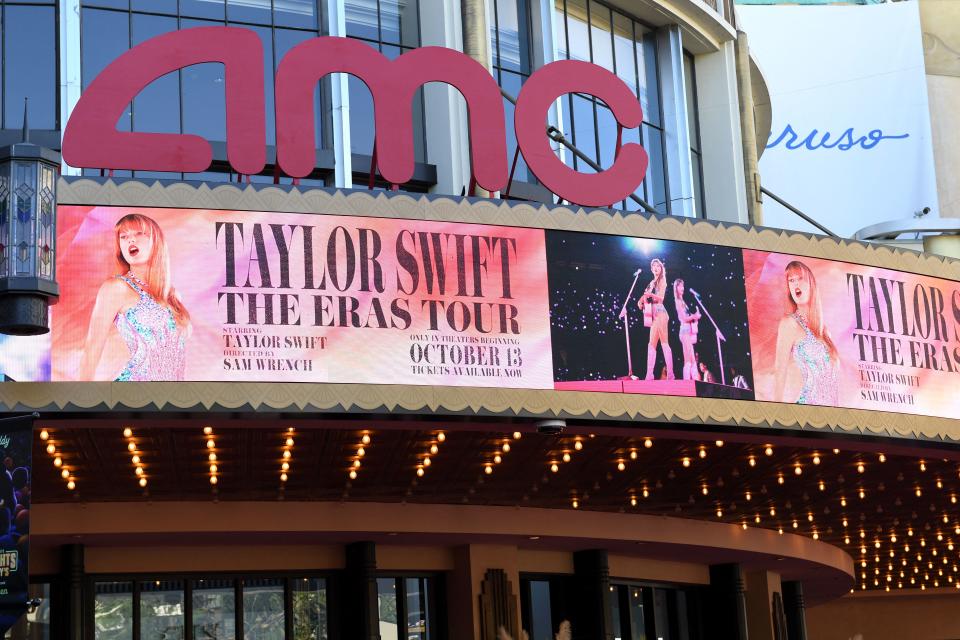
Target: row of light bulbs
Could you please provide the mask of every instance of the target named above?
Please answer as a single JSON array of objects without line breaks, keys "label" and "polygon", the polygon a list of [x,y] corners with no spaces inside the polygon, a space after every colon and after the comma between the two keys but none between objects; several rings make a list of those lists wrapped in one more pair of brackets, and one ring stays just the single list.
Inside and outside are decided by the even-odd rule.
[{"label": "row of light bulbs", "polygon": [[214,489],[219,481],[219,473],[220,473],[214,429],[210,426],[205,426],[202,431],[205,438],[205,445],[207,452],[207,457],[209,477],[209,482]]},{"label": "row of light bulbs", "polygon": [[348,476],[350,480],[355,480],[358,476],[359,471],[362,465],[361,460],[366,454],[366,449],[371,443],[372,439],[370,433],[365,431],[361,435],[359,444],[351,458],[351,462],[348,471]]},{"label": "row of light bulbs", "polygon": [[[486,475],[492,474],[494,469],[494,465],[501,464],[505,455],[511,451],[511,445],[509,439],[504,438],[503,440],[499,441],[492,456],[483,463],[483,470]],[[516,431],[512,435],[513,440],[519,440],[522,436],[522,432]]]},{"label": "row of light bulbs", "polygon": [[63,461],[62,452],[58,451],[55,443],[47,429],[42,429],[40,433],[41,441],[46,442],[45,450],[52,458],[53,465],[60,471],[61,478],[65,480],[67,489],[71,491],[76,490],[76,482],[71,470]]},{"label": "row of light bulbs", "polygon": [[291,464],[292,452],[295,442],[293,437],[295,432],[294,427],[288,427],[284,434],[283,441],[279,477],[281,483],[286,483],[289,477],[290,468]]},{"label": "row of light bulbs", "polygon": [[134,467],[134,473],[139,486],[146,489],[148,482],[144,466],[142,460],[142,453],[138,447],[137,442],[130,427],[125,427],[122,433],[127,442],[127,450],[131,456],[131,462]]},{"label": "row of light bulbs", "polygon": [[439,447],[446,439],[446,435],[442,430],[436,434],[434,441],[432,440],[427,453],[422,456],[417,464],[415,472],[417,477],[422,477],[425,475],[426,469],[432,465],[433,457],[439,453]]}]

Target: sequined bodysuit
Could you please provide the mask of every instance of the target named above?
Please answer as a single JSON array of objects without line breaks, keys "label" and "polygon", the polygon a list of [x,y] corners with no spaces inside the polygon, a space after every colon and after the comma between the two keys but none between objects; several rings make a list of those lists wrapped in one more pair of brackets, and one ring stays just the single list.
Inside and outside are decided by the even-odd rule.
[{"label": "sequined bodysuit", "polygon": [[139,295],[139,301],[132,307],[117,314],[113,322],[129,350],[130,358],[115,381],[180,381],[184,379],[185,361],[185,341],[183,333],[177,325],[172,311],[166,306],[160,304],[146,291],[143,283],[129,274],[117,277],[133,289]]},{"label": "sequined bodysuit", "polygon": [[793,312],[792,316],[804,332],[804,336],[794,344],[792,352],[793,358],[803,375],[803,384],[797,403],[814,405],[837,406],[838,400],[838,370],[836,362],[832,360],[828,345],[814,335],[807,324],[806,319],[802,314]]}]

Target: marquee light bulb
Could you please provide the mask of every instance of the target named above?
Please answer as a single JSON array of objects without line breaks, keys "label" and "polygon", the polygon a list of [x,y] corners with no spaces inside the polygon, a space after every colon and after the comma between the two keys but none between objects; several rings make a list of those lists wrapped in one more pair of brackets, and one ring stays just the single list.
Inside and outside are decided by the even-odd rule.
[{"label": "marquee light bulb", "polygon": [[925,472],[927,468],[925,462],[926,461],[921,460],[919,464],[919,467],[921,472]]},{"label": "marquee light bulb", "polygon": [[65,468],[63,468],[61,472],[61,477],[64,479],[68,479],[70,475],[70,473],[69,469]]},{"label": "marquee light bulb", "polygon": [[618,462],[617,467],[618,471],[623,471],[627,468],[625,464],[622,460]]},{"label": "marquee light bulb", "polygon": [[140,456],[138,455],[133,455],[131,458],[131,462],[135,465],[136,465],[140,464],[141,460]]},{"label": "marquee light bulb", "polygon": [[648,489],[646,488],[644,488],[642,494],[644,498],[648,498],[650,494]]},{"label": "marquee light bulb", "polygon": [[284,471],[288,471],[290,467],[289,463],[287,462],[283,462],[281,465],[281,470]]},{"label": "marquee light bulb", "polygon": [[365,450],[363,447],[359,447],[357,451],[357,455],[358,457],[362,457],[365,456],[366,451]]},{"label": "marquee light bulb", "polygon": [[212,452],[208,454],[208,460],[212,462],[217,460],[217,454]]},{"label": "marquee light bulb", "polygon": [[818,465],[821,463],[821,459],[819,455],[820,454],[814,454],[812,461],[814,465]]},{"label": "marquee light bulb", "polygon": [[551,472],[556,473],[558,472],[559,468],[558,464],[554,462],[550,464],[550,468]]},{"label": "marquee light bulb", "polygon": [[722,440],[717,440],[716,439],[715,444],[717,447],[723,447],[724,445],[724,441]]},{"label": "marquee light bulb", "polygon": [[216,445],[214,440],[209,438],[206,442],[206,447],[209,449],[214,449]]},{"label": "marquee light bulb", "polygon": [[767,446],[765,447],[764,452],[766,456],[772,456],[773,454],[773,450],[772,446]]},{"label": "marquee light bulb", "polygon": [[287,438],[285,442],[285,445],[289,447],[295,446],[294,445],[294,439],[292,438]]},{"label": "marquee light bulb", "polygon": [[699,452],[699,454],[698,454],[701,459],[705,459],[707,456],[707,452],[705,448],[704,447],[700,447]]},{"label": "marquee light bulb", "polygon": [[209,480],[210,484],[212,485],[216,485],[218,482],[217,476],[216,475],[212,475]]},{"label": "marquee light bulb", "polygon": [[74,490],[76,486],[75,482],[72,479],[67,482],[66,487],[67,485],[68,490]]},{"label": "marquee light bulb", "polygon": [[48,440],[49,436],[48,430],[44,429],[42,430],[41,430],[39,435],[41,440],[44,441]]},{"label": "marquee light bulb", "polygon": [[432,455],[436,455],[438,453],[439,449],[439,448],[436,444],[432,444],[429,450]]},{"label": "marquee light bulb", "polygon": [[756,459],[752,456],[748,457],[748,462],[749,466],[754,467],[756,466]]},{"label": "marquee light bulb", "polygon": [[61,458],[58,456],[54,458],[53,463],[55,467],[60,467],[63,463]]},{"label": "marquee light bulb", "polygon": [[562,461],[566,463],[570,462],[571,458],[571,456],[568,452],[564,452],[562,456]]},{"label": "marquee light bulb", "polygon": [[143,467],[139,466],[138,465],[135,469],[135,475],[140,476],[142,476],[144,472]]},{"label": "marquee light bulb", "polygon": [[425,472],[423,467],[422,466],[418,466],[416,471],[416,475],[419,477],[423,476]]},{"label": "marquee light bulb", "polygon": [[132,437],[132,430],[128,427],[123,429],[123,437],[128,438]]},{"label": "marquee light bulb", "polygon": [[437,436],[437,440],[441,443],[445,441],[446,437],[445,433],[441,431],[442,432],[438,432]]},{"label": "marquee light bulb", "polygon": [[635,507],[637,504],[637,499],[635,496],[631,496],[630,498],[630,502],[631,506]]},{"label": "marquee light bulb", "polygon": [[579,508],[579,502],[575,497],[572,501],[572,507],[575,509]]},{"label": "marquee light bulb", "polygon": [[348,475],[351,480],[355,480],[356,479],[358,474],[357,473],[355,470],[351,470]]},{"label": "marquee light bulb", "polygon": [[856,469],[857,467],[857,472],[861,474],[865,472],[865,465],[862,463],[858,463]]},{"label": "marquee light bulb", "polygon": [[423,465],[425,466],[429,466],[432,464],[432,460],[429,456],[425,456],[423,460]]},{"label": "marquee light bulb", "polygon": [[638,452],[635,450],[631,450],[629,454],[630,459],[635,461],[638,457]]},{"label": "marquee light bulb", "polygon": [[574,448],[578,451],[582,450],[584,445],[583,445],[582,441],[578,440],[576,440],[574,444]]},{"label": "marquee light bulb", "polygon": [[[498,454],[496,454],[493,458],[494,463],[499,465],[502,461],[502,457]],[[568,457],[565,461],[569,461]]]},{"label": "marquee light bulb", "polygon": [[797,464],[794,469],[795,476],[796,475],[801,475],[802,473],[802,467],[798,464]]},{"label": "marquee light bulb", "polygon": [[493,469],[492,467],[489,463],[484,466],[484,473],[488,475],[493,474]]},{"label": "marquee light bulb", "polygon": [[212,434],[213,430],[211,426],[207,426],[203,428],[203,434],[208,436]]},{"label": "marquee light bulb", "polygon": [[218,470],[218,466],[215,464],[210,464],[209,469],[210,473],[215,474]]},{"label": "marquee light bulb", "polygon": [[653,444],[653,443],[652,439],[648,438],[647,437],[644,441],[644,447],[650,449],[648,448],[652,448]]},{"label": "marquee light bulb", "polygon": [[716,515],[718,518],[722,518],[723,514],[722,510],[721,509],[717,509],[716,511]]},{"label": "marquee light bulb", "polygon": [[504,453],[509,453],[511,449],[510,444],[506,442],[504,442],[501,448]]},{"label": "marquee light bulb", "polygon": [[361,463],[359,459],[355,459],[352,464],[354,468],[359,468],[361,465]]},{"label": "marquee light bulb", "polygon": [[146,477],[141,477],[138,482],[138,483],[140,487],[144,488],[146,487],[148,482]]},{"label": "marquee light bulb", "polygon": [[521,439],[522,435],[521,432],[517,431],[514,431],[512,435],[515,440],[517,440]]},{"label": "marquee light bulb", "polygon": [[686,468],[690,466],[691,462],[689,457],[683,457],[681,463],[682,461],[682,466]]},{"label": "marquee light bulb", "polygon": [[885,454],[881,453],[880,453],[878,457],[879,462],[883,463],[886,461],[886,457]]},{"label": "marquee light bulb", "polygon": [[[282,457],[285,459],[289,459],[291,456],[292,455],[290,451],[288,450],[284,450],[282,454]],[[359,462],[359,461],[360,460],[356,461]]]},{"label": "marquee light bulb", "polygon": [[367,445],[370,443],[371,439],[369,435],[368,434],[364,434],[361,438],[361,440],[362,444]]},{"label": "marquee light bulb", "polygon": [[752,499],[752,493],[749,491],[748,490],[745,494],[745,498],[747,501],[751,501]]},{"label": "marquee light bulb", "polygon": [[128,443],[127,447],[128,451],[132,452],[136,451],[137,447],[135,442],[132,441]]},{"label": "marquee light bulb", "polygon": [[46,448],[46,452],[51,455],[52,455],[56,452],[56,448],[54,444],[53,443],[49,443]]}]

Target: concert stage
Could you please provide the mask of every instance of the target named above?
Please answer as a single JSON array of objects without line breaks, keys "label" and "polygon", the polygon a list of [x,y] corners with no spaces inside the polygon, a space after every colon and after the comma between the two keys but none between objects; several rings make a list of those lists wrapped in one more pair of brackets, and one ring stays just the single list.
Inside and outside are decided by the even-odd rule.
[{"label": "concert stage", "polygon": [[659,395],[718,398],[744,400],[754,400],[754,394],[752,390],[742,389],[727,385],[687,380],[636,380],[628,379],[624,380],[568,381],[555,383],[555,389],[560,390]]}]

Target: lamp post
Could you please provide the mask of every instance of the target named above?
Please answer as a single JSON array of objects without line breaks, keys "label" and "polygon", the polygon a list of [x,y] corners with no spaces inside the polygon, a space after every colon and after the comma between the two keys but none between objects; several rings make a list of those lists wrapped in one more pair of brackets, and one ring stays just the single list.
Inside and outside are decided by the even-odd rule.
[{"label": "lamp post", "polygon": [[12,335],[38,335],[48,332],[48,305],[56,302],[60,293],[56,280],[56,188],[61,155],[55,151],[30,143],[25,112],[23,141],[0,149],[0,333]]}]

